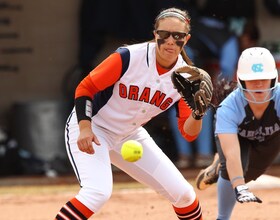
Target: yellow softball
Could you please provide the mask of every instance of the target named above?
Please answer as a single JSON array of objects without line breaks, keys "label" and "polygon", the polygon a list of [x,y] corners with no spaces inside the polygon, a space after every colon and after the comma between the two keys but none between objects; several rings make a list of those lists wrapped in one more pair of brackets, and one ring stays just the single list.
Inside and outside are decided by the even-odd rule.
[{"label": "yellow softball", "polygon": [[143,148],[141,144],[137,141],[133,140],[129,140],[125,142],[124,142],[121,149],[121,154],[124,160],[128,161],[129,162],[134,162],[138,160],[142,157],[143,153]]}]

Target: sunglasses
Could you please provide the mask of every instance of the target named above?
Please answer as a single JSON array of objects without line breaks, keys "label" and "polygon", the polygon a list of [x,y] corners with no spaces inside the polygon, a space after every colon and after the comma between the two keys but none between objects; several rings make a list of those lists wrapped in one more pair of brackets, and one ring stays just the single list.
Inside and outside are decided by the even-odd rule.
[{"label": "sunglasses", "polygon": [[158,34],[161,39],[166,39],[170,37],[171,34],[174,40],[183,40],[184,38],[185,36],[186,38],[187,33],[181,32],[171,32],[163,30],[156,30],[156,34]]}]

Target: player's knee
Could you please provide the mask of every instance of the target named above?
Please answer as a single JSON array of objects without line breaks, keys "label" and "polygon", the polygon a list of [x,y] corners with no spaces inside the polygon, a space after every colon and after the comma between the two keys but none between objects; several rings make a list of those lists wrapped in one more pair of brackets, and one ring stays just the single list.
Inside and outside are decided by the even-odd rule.
[{"label": "player's knee", "polygon": [[190,185],[191,186],[184,188],[186,189],[182,189],[178,195],[177,194],[175,202],[173,202],[173,205],[176,207],[186,207],[192,204],[196,198],[196,194],[192,186]]},{"label": "player's knee", "polygon": [[95,213],[108,201],[112,194],[112,189],[105,189],[99,190],[101,189],[95,189],[87,187],[82,187],[77,196],[77,199],[80,201],[91,210]]}]

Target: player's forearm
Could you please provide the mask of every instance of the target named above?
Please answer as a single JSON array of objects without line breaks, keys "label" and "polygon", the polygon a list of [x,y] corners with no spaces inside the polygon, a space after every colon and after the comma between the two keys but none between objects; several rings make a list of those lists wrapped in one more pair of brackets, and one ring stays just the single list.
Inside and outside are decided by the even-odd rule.
[{"label": "player's forearm", "polygon": [[242,165],[240,155],[240,147],[238,139],[237,134],[218,134],[219,139],[220,141],[224,156],[225,156],[226,162],[227,171],[233,188],[237,187],[236,186],[245,184],[244,180],[243,173]]},{"label": "player's forearm", "polygon": [[79,123],[79,130],[82,131],[87,129],[91,129],[91,121],[87,120],[81,120]]},{"label": "player's forearm", "polygon": [[241,162],[241,161],[236,158],[230,157],[231,158],[227,158],[226,164],[229,177],[230,180],[233,188],[237,187],[236,186],[245,184]]},{"label": "player's forearm", "polygon": [[202,126],[202,120],[195,120],[191,115],[185,122],[183,128],[185,133],[191,136],[196,136],[200,133]]}]

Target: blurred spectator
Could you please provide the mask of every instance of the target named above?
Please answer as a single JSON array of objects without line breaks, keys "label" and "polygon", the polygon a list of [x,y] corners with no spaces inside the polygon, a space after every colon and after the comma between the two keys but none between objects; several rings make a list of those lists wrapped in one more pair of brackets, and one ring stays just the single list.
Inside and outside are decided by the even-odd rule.
[{"label": "blurred spectator", "polygon": [[[229,31],[228,27],[225,23],[214,18],[201,17],[198,21],[195,26],[196,30],[192,32],[192,37],[188,43],[187,50],[191,57],[193,57],[193,61],[197,67],[205,67],[207,62],[214,59],[218,60],[220,68],[220,73],[221,77],[230,80],[233,78],[234,73],[238,58],[239,51],[238,44],[238,40],[237,36],[233,33]],[[212,78],[215,79],[216,76],[212,74]]]},{"label": "blurred spectator", "polygon": [[280,1],[278,0],[263,0],[263,3],[266,8],[271,15],[276,16],[280,16]]},{"label": "blurred spectator", "polygon": [[255,18],[255,0],[217,0],[214,5],[213,2],[208,0],[198,0],[195,6],[197,11],[196,16],[192,21],[193,26],[191,33],[192,37],[188,43],[186,48],[192,58],[195,65],[202,68],[206,68],[211,60],[217,62],[219,67],[220,72],[219,73],[214,72],[212,77],[214,81],[218,74],[223,78],[229,80],[233,79],[238,58],[240,51],[239,46],[240,42],[238,42],[240,36],[243,32],[244,25],[250,20],[250,23],[249,27],[254,27],[251,25]]},{"label": "blurred spectator", "polygon": [[[231,81],[235,79],[235,72],[239,54],[246,48],[256,46],[260,37],[259,30],[254,20],[255,12],[255,8],[254,1],[250,0],[240,1],[239,0],[233,1],[222,0],[214,4],[210,1],[201,1],[197,0],[195,5],[191,5],[197,10],[193,10],[191,38],[186,46],[187,53],[193,61],[195,65],[206,70],[211,74],[214,85],[219,74],[219,79],[224,79]],[[173,109],[169,111],[169,120],[178,150],[178,159],[176,164],[179,168],[183,168],[191,166],[202,167],[210,165],[214,150],[213,129],[213,111],[209,109],[204,121],[202,131],[198,138],[194,142],[189,143],[183,139],[173,126],[177,126],[174,120],[175,110]]]},{"label": "blurred spectator", "polygon": [[247,20],[244,25],[242,32],[239,37],[239,53],[241,54],[242,51],[250,47],[258,46],[260,37],[260,32],[258,27],[254,20]]},{"label": "blurred spectator", "polygon": [[182,168],[195,167],[206,167],[212,162],[213,158],[213,129],[211,125],[212,121],[213,114],[213,110],[209,109],[204,117],[202,130],[197,139],[193,142],[189,142],[183,138],[178,129],[177,128],[176,110],[174,106],[168,110],[168,117],[171,130],[177,150],[177,159],[174,164],[179,168],[184,169]]}]

